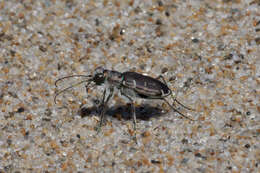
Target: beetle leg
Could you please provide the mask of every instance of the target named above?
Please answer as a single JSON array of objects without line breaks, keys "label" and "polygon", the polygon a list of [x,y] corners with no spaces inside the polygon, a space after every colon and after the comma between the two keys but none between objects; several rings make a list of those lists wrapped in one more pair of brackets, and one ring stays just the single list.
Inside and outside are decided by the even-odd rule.
[{"label": "beetle leg", "polygon": [[187,106],[186,106],[179,101],[177,100],[177,96],[179,91],[178,89],[174,97],[172,93],[173,103],[174,101],[173,105],[175,102],[177,103],[183,107],[184,108],[188,110],[194,111],[196,110],[191,108]]},{"label": "beetle leg", "polygon": [[107,106],[108,102],[112,96],[113,94],[113,88],[110,88],[110,90],[109,94],[107,98],[105,98],[106,96],[106,89],[104,90],[103,95],[102,101],[100,107],[102,107],[102,109],[100,115],[100,121],[98,126],[97,127],[97,133],[99,133],[103,124],[103,123],[105,119],[105,113],[107,109]]},{"label": "beetle leg", "polygon": [[176,99],[176,96],[174,99],[175,103],[176,102],[183,107],[187,109],[192,111],[196,111],[196,110],[187,106],[186,106]]},{"label": "beetle leg", "polygon": [[105,101],[106,89],[103,91],[103,97],[100,105],[99,108],[101,108],[101,111],[99,115],[100,119],[99,124],[96,128],[97,133],[99,133],[101,129],[101,127],[103,123],[104,113],[103,113],[105,108],[104,103]]},{"label": "beetle leg", "polygon": [[[164,84],[169,88],[167,83],[166,82],[166,81],[162,75],[160,75],[155,79],[161,79]],[[178,90],[176,94],[173,98],[173,100],[175,103],[177,96],[178,92]],[[173,93],[171,90],[171,94],[173,97]],[[174,103],[172,104],[174,105]]]},{"label": "beetle leg", "polygon": [[[162,75],[160,75],[155,79],[161,79],[164,84],[169,88],[166,82],[166,81]],[[178,92],[178,90],[175,96],[173,96],[173,92],[171,90],[171,94],[173,98],[173,99],[174,102],[178,100],[176,100]],[[174,103],[172,104],[174,105]]]},{"label": "beetle leg", "polygon": [[88,92],[88,90],[90,85],[92,81],[90,81],[85,85],[86,91],[87,94]]},{"label": "beetle leg", "polygon": [[121,94],[128,98],[131,103],[131,107],[133,122],[134,136],[134,140],[136,143],[137,145],[136,130],[136,123],[137,125],[136,120],[136,113],[134,103],[134,101],[130,96],[123,92],[123,90],[121,90]]},{"label": "beetle leg", "polygon": [[[177,103],[183,107],[189,110],[195,111],[195,110],[187,106],[186,106],[179,101],[177,100],[177,96],[179,91],[178,89],[176,93],[174,97],[173,94],[172,95],[173,99],[173,101]],[[162,79],[163,83],[169,88],[163,76],[161,75],[160,75],[155,79]],[[172,90],[171,92],[172,93]]]},{"label": "beetle leg", "polygon": [[160,75],[155,79],[162,79],[162,81],[167,87],[167,85],[166,81],[162,75]]},{"label": "beetle leg", "polygon": [[192,121],[196,121],[192,119],[182,113],[175,108],[164,98],[162,98],[173,110],[174,111],[178,113],[182,116]]}]

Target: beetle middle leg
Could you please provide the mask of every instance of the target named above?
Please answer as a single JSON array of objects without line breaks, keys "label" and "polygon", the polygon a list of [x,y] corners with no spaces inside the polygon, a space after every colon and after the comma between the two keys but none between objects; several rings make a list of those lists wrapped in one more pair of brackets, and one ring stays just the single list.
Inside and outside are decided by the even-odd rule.
[{"label": "beetle middle leg", "polygon": [[[131,107],[133,122],[134,136],[134,140],[137,144],[136,131],[136,123],[137,125],[136,118],[136,112],[135,110],[134,99],[126,93],[128,92],[129,92],[129,91],[122,89],[121,90],[121,94],[126,97],[128,98],[128,99],[131,103]],[[133,95],[132,93],[131,95]]]}]

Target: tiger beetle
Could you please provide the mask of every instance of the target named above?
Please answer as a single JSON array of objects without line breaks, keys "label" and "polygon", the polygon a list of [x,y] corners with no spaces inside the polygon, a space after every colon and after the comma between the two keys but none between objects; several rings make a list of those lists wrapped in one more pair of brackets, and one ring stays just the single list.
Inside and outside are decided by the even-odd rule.
[{"label": "tiger beetle", "polygon": [[[96,130],[99,132],[103,123],[105,119],[105,114],[109,100],[113,97],[114,93],[114,89],[116,88],[120,91],[121,95],[126,97],[131,103],[131,107],[133,123],[134,135],[134,139],[136,142],[136,115],[134,103],[135,103],[135,98],[150,99],[155,99],[162,100],[174,111],[178,113],[182,116],[192,121],[195,121],[188,117],[179,111],[172,105],[166,100],[166,96],[172,95],[173,96],[172,92],[167,85],[164,78],[160,75],[158,78],[154,78],[147,76],[134,72],[129,71],[121,73],[117,71],[109,70],[105,69],[102,67],[97,67],[92,75],[73,75],[64,77],[56,80],[55,84],[56,88],[58,83],[64,79],[74,77],[83,77],[88,79],[79,82],[56,93],[54,98],[54,102],[56,103],[56,99],[59,94],[78,85],[86,82],[86,90],[92,86],[105,84],[106,88],[105,88],[100,106],[101,109],[100,114],[100,120]],[[175,96],[174,101],[183,107],[187,109],[192,110],[191,108],[187,107],[178,101]]]}]

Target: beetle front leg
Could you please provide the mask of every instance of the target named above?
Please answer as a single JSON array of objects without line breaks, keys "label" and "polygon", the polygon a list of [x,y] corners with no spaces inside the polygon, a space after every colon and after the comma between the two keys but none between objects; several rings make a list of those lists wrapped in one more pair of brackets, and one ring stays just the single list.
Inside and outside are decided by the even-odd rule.
[{"label": "beetle front leg", "polygon": [[110,89],[109,95],[108,95],[107,99],[105,99],[106,95],[106,88],[103,93],[103,97],[102,100],[100,107],[102,107],[102,109],[100,115],[100,120],[99,124],[96,129],[98,134],[100,131],[102,126],[105,119],[105,113],[107,109],[107,106],[108,102],[112,96],[113,94],[113,89]]},{"label": "beetle front leg", "polygon": [[99,113],[100,120],[99,123],[95,129],[96,129],[97,133],[99,133],[101,129],[101,127],[103,123],[104,116],[105,106],[106,108],[105,103],[106,89],[103,91],[103,95],[101,103],[99,107],[100,109],[101,107],[101,111],[99,111],[100,115]]},{"label": "beetle front leg", "polygon": [[85,85],[86,93],[88,93],[89,86],[90,86],[92,81],[90,81]]}]

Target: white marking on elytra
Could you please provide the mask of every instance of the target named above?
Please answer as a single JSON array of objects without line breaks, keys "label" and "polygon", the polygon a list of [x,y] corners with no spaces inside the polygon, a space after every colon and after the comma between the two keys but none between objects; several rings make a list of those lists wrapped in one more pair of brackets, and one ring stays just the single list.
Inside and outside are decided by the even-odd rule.
[{"label": "white marking on elytra", "polygon": [[161,88],[161,91],[162,97],[170,95],[169,94],[169,92],[165,93],[164,92]]},{"label": "white marking on elytra", "polygon": [[144,82],[144,86],[147,87],[147,82]]},{"label": "white marking on elytra", "polygon": [[164,91],[162,89],[161,92],[162,96],[164,96]]},{"label": "white marking on elytra", "polygon": [[134,86],[132,87],[136,88],[136,81],[134,79],[133,82]]}]

